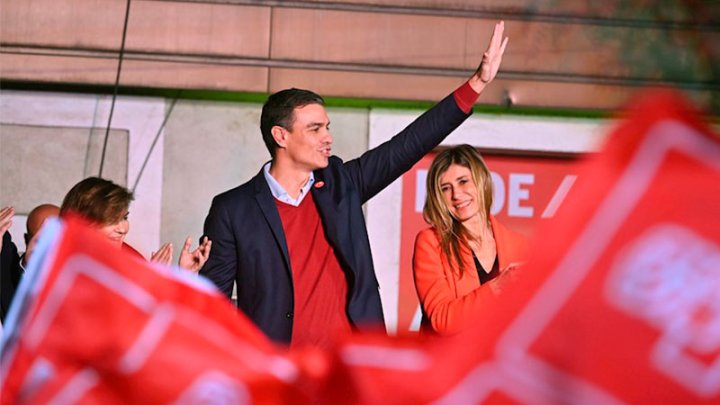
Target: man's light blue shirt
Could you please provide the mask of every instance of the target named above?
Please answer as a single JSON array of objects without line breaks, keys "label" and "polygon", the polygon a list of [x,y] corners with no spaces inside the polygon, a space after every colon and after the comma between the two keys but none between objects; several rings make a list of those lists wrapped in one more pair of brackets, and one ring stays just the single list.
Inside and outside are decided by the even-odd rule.
[{"label": "man's light blue shirt", "polygon": [[271,162],[267,162],[263,167],[264,176],[274,198],[282,202],[296,207],[300,205],[304,198],[308,193],[311,187],[315,181],[313,172],[310,172],[309,180],[306,183],[300,190],[300,194],[297,199],[293,199],[286,191],[272,176],[269,172],[271,166]]}]

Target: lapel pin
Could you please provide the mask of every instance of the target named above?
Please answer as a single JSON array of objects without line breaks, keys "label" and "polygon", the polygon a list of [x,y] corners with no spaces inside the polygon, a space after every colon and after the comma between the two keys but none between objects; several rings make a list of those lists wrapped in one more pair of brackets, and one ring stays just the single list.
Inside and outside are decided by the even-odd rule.
[{"label": "lapel pin", "polygon": [[315,181],[314,187],[318,189],[324,186],[325,183],[322,181],[317,181],[316,183]]}]

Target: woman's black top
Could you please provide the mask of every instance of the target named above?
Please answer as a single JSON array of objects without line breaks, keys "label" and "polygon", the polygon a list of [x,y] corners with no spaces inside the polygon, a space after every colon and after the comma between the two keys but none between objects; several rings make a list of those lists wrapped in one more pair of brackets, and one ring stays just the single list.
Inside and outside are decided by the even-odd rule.
[{"label": "woman's black top", "polygon": [[475,265],[481,285],[493,279],[499,275],[499,266],[497,254],[495,257],[494,263],[492,268],[490,272],[486,272],[482,265],[477,258],[473,253],[473,257]]}]

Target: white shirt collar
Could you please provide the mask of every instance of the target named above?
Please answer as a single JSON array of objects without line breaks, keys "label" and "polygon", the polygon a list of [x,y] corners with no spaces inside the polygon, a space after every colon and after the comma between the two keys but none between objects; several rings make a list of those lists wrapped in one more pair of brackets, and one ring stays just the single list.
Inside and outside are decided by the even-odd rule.
[{"label": "white shirt collar", "polygon": [[301,189],[300,194],[297,199],[292,199],[287,192],[272,176],[269,171],[272,162],[268,162],[263,167],[264,176],[267,183],[274,198],[282,202],[296,207],[300,205],[304,198],[308,193],[311,187],[315,181],[313,172],[310,173],[309,179]]}]

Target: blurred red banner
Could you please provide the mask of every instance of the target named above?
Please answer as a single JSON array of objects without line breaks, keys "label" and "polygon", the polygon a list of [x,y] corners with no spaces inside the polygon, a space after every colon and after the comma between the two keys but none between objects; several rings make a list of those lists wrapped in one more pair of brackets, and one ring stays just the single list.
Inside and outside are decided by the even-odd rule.
[{"label": "blurred red banner", "polygon": [[203,402],[242,403],[251,401],[284,402],[293,398],[303,398],[303,394],[291,389],[301,374],[297,366],[268,341],[261,332],[208,283],[192,274],[152,264],[112,247],[98,234],[75,219],[53,223],[44,238],[45,244],[38,254],[45,256],[42,265],[34,270],[32,287],[22,292],[18,321],[7,330],[2,362],[2,404],[29,403],[199,403]]}]

